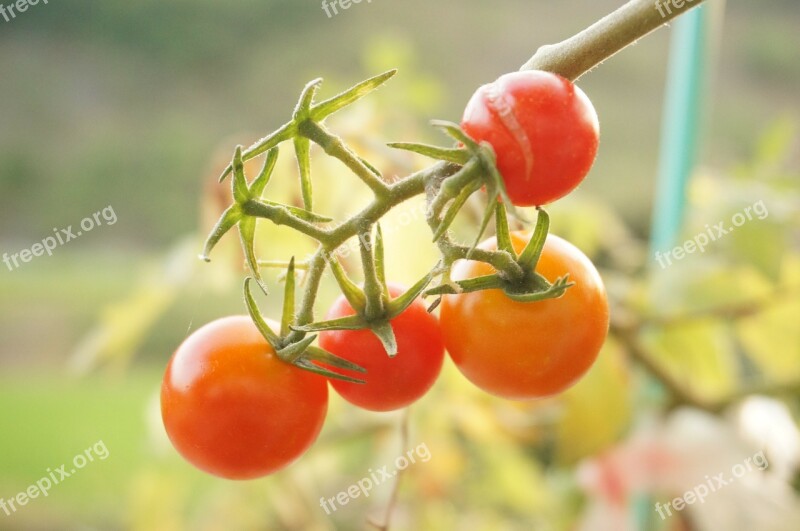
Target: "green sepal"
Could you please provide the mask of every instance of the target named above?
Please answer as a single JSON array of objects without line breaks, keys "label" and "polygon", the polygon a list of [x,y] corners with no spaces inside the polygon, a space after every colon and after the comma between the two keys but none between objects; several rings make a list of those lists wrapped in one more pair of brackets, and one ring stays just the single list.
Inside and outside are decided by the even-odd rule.
[{"label": "green sepal", "polygon": [[299,172],[302,198],[305,210],[311,211],[312,207],[312,186],[311,177],[310,154],[310,139],[299,136],[294,138],[294,145]]},{"label": "green sepal", "polygon": [[250,316],[259,331],[276,352],[281,349],[281,341],[274,331],[270,329],[262,315],[253,297],[250,287],[251,276],[244,279],[244,296],[247,309]]},{"label": "green sepal", "polygon": [[408,308],[423,292],[431,282],[436,273],[441,268],[439,263],[431,271],[419,280],[402,294],[388,303],[386,312],[389,319],[395,318]]},{"label": "green sepal", "polygon": [[250,187],[250,197],[256,199],[260,199],[263,193],[263,191],[270,179],[278,158],[279,152],[279,148],[275,147],[268,152],[261,170],[257,178],[252,183]]},{"label": "green sepal", "polygon": [[388,285],[385,270],[385,250],[382,230],[379,221],[376,225],[376,232],[374,244],[374,259],[377,278],[381,285],[384,293],[388,298],[389,294]]},{"label": "green sepal", "polygon": [[498,203],[495,213],[496,238],[497,242],[497,248],[505,251],[512,255],[516,261],[518,256],[513,246],[508,222],[506,209],[503,203]]},{"label": "green sepal", "polygon": [[301,332],[316,332],[332,330],[356,330],[365,328],[369,326],[367,322],[361,316],[356,314],[340,318],[301,325],[290,325],[291,330]]},{"label": "green sepal", "polygon": [[433,287],[425,292],[425,296],[449,294],[470,293],[468,292],[480,291],[488,289],[500,289],[506,286],[508,282],[501,278],[496,274],[491,274],[454,282],[459,288],[458,292],[451,283],[446,283]]},{"label": "green sepal", "polygon": [[278,357],[284,361],[290,363],[295,363],[317,337],[316,335],[310,335],[297,342],[290,344],[279,350],[275,350]]},{"label": "green sepal", "polygon": [[336,257],[328,252],[327,258],[333,275],[343,294],[353,308],[359,313],[363,313],[366,303],[366,297],[362,289],[350,280]]},{"label": "green sepal", "polygon": [[352,383],[360,384],[364,384],[365,381],[337,373],[321,367],[306,359],[301,358],[293,363],[298,368],[329,378],[336,379]]},{"label": "green sepal", "polygon": [[397,142],[387,143],[388,147],[412,152],[434,159],[461,165],[465,164],[471,157],[470,153],[466,150],[462,148],[446,148],[420,143]]},{"label": "green sepal", "polygon": [[530,293],[518,293],[506,287],[503,292],[511,299],[517,302],[529,303],[533,302],[562,297],[568,288],[572,287],[574,283],[569,281],[569,274],[559,278],[545,290],[537,291]]},{"label": "green sepal", "polygon": [[492,194],[489,199],[477,234],[470,248],[466,254],[465,258],[469,260],[472,254],[479,244],[487,228],[489,223],[492,218],[499,203],[495,199],[496,195]]},{"label": "green sepal", "polygon": [[521,254],[518,260],[519,265],[526,271],[535,270],[548,235],[550,223],[549,216],[545,210],[538,208],[537,210],[538,214],[536,224],[532,236]]},{"label": "green sepal", "polygon": [[396,337],[389,321],[380,321],[371,323],[369,329],[380,341],[389,357],[392,358],[397,355],[397,342]]},{"label": "green sepal", "polygon": [[463,131],[459,125],[453,122],[442,120],[431,120],[430,124],[434,127],[439,129],[457,141],[462,143],[468,151],[475,151],[480,147],[477,143]]},{"label": "green sepal", "polygon": [[432,241],[437,242],[447,231],[451,226],[460,210],[464,205],[471,195],[482,187],[481,181],[476,180],[461,190],[447,210],[442,220],[434,233]]},{"label": "green sepal", "polygon": [[286,273],[282,314],[280,335],[284,337],[289,334],[290,330],[289,326],[294,321],[295,315],[295,286],[296,282],[295,267],[295,259],[294,255],[290,260]]},{"label": "green sepal", "polygon": [[241,220],[243,216],[240,206],[235,204],[226,209],[215,225],[205,242],[202,254],[199,257],[206,262],[210,261],[209,254],[219,241],[223,235]]},{"label": "green sepal", "polygon": [[393,69],[368,79],[356,85],[333,97],[312,106],[310,113],[310,118],[318,123],[330,115],[362,98],[386,82],[397,73],[397,69]]},{"label": "green sepal", "polygon": [[273,201],[261,199],[262,200],[257,200],[257,202],[271,206],[285,209],[299,219],[312,223],[324,223],[333,221],[333,218],[325,216],[306,210],[302,208]]},{"label": "green sepal", "polygon": [[241,243],[244,253],[246,262],[251,273],[255,279],[259,284],[264,292],[268,293],[267,288],[261,276],[254,247],[255,243],[255,234],[257,218],[249,216],[243,216],[239,222],[239,231]]},{"label": "green sepal", "polygon": [[350,370],[362,373],[367,373],[366,369],[350,361],[335,355],[319,347],[314,346],[310,346],[307,350],[304,358],[318,363],[322,363],[339,369]]},{"label": "green sepal", "polygon": [[[296,136],[298,128],[296,122],[288,122],[269,135],[255,142],[249,147],[243,151],[242,156],[244,162],[268,151],[275,147],[279,144]],[[228,165],[219,178],[219,182],[223,182],[227,176],[233,171],[233,165]]]},{"label": "green sepal", "polygon": [[304,87],[293,112],[293,120],[297,123],[309,118],[311,114],[311,110],[316,93],[323,82],[323,78],[316,78],[316,79],[309,81]]}]

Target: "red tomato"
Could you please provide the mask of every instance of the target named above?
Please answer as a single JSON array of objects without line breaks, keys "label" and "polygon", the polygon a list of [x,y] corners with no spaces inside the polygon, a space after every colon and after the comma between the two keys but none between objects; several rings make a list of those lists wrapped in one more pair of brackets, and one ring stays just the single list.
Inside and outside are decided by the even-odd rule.
[{"label": "red tomato", "polygon": [[319,434],[327,412],[328,392],[326,379],[281,361],[248,316],[230,316],[209,323],[192,333],[179,347],[168,364],[162,385],[161,398],[162,418],[169,437],[176,449],[196,467],[209,473],[229,479],[248,479],[266,475],[286,466],[306,451]]},{"label": "red tomato", "polygon": [[503,75],[494,82],[480,87],[467,104],[461,124],[464,131],[474,140],[488,142],[495,150],[497,166],[503,178],[511,202],[518,206],[540,206],[561,198],[578,186],[588,173],[594,161],[599,141],[599,125],[595,109],[583,91],[568,80],[555,74],[541,71],[521,71]]},{"label": "red tomato", "polygon": [[[441,324],[447,350],[460,371],[474,384],[489,393],[511,399],[526,399],[543,397],[559,393],[573,384],[592,366],[606,337],[609,323],[609,312],[605,290],[599,274],[587,257],[570,243],[554,235],[549,234],[536,270],[550,281],[569,273],[573,285],[561,298],[532,302],[515,302],[498,289],[444,296],[441,306]],[[461,260],[455,264],[451,275],[455,281],[494,273],[494,268],[482,262]],[[527,233],[516,232],[511,234],[514,247],[520,253],[531,236]],[[483,249],[496,249],[496,240],[492,238],[479,245]]]},{"label": "red tomato", "polygon": [[[319,343],[322,348],[336,355],[362,366],[367,372],[361,376],[367,383],[357,384],[331,379],[330,383],[341,396],[352,404],[373,411],[388,411],[405,407],[422,397],[431,387],[439,375],[444,360],[444,346],[438,320],[428,312],[421,300],[416,300],[402,313],[390,321],[397,340],[398,352],[394,358],[390,358],[378,338],[368,329],[354,330],[324,331],[320,333]],[[344,297],[340,296],[334,303],[328,313],[326,319],[331,319],[352,315],[356,312]],[[400,286],[389,285],[391,296],[396,297],[405,290]]]}]

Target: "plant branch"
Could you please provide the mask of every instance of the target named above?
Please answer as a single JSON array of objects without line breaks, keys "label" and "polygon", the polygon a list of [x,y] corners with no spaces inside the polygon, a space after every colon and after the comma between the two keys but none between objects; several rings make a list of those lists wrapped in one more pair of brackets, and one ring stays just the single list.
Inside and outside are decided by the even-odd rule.
[{"label": "plant branch", "polygon": [[541,46],[533,56],[519,70],[543,70],[555,73],[573,81],[618,52],[687,11],[701,4],[704,0],[687,1],[677,8],[671,0],[658,1],[650,0],[632,0],[577,34],[559,43]]}]

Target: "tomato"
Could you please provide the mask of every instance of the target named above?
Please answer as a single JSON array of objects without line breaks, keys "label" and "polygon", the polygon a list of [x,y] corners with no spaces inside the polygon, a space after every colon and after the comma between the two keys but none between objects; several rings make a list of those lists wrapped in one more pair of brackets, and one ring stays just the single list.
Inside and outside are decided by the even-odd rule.
[{"label": "tomato", "polygon": [[[568,273],[575,285],[569,288],[562,297],[534,302],[519,302],[509,299],[502,290],[496,289],[444,296],[441,306],[441,325],[447,350],[460,371],[476,386],[495,395],[511,399],[528,399],[548,396],[561,392],[573,384],[592,366],[606,337],[609,323],[608,303],[602,280],[590,260],[573,245],[557,236],[548,235],[536,271],[551,281]],[[461,260],[454,265],[452,276],[455,281],[494,273],[494,268],[482,262]],[[516,232],[511,234],[514,247],[520,253],[531,236],[527,233]],[[492,238],[479,245],[483,249],[496,249],[496,240]]]},{"label": "tomato", "polygon": [[[366,368],[366,374],[360,376],[366,383],[356,384],[334,379],[330,380],[331,385],[347,401],[362,408],[374,411],[388,411],[405,407],[422,397],[431,387],[440,373],[444,358],[444,346],[438,319],[428,312],[421,300],[415,300],[405,311],[390,321],[397,341],[398,354],[390,359],[378,338],[369,329],[326,331],[320,332],[319,343],[323,349]],[[326,320],[352,315],[356,312],[344,297],[340,296],[329,310]],[[406,290],[396,285],[389,285],[391,297],[395,297]]]},{"label": "tomato", "polygon": [[555,74],[541,71],[521,71],[503,75],[494,82],[480,87],[467,104],[461,125],[465,133],[475,140],[488,142],[495,150],[497,167],[502,176],[511,202],[518,206],[540,206],[556,200],[571,192],[585,178],[595,159],[599,141],[599,123],[594,107],[583,91],[568,80]]},{"label": "tomato", "polygon": [[192,333],[179,347],[168,364],[162,385],[161,398],[162,419],[171,442],[183,457],[201,470],[229,479],[250,479],[268,474],[286,466],[306,451],[319,434],[327,412],[328,392],[326,379],[281,361],[248,316],[230,316],[209,323]]}]

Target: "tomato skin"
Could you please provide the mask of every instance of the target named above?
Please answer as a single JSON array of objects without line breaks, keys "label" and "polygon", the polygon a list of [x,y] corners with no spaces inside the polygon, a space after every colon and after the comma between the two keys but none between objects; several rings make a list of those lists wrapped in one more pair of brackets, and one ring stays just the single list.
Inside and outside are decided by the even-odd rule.
[{"label": "tomato skin", "polygon": [[[266,475],[285,467],[306,451],[320,433],[327,411],[328,391],[326,379],[281,361],[248,316],[229,316],[209,323],[192,333],[178,348],[167,366],[161,390],[162,419],[171,442],[181,455],[196,467],[211,474],[230,479],[249,479]],[[276,330],[277,325],[269,323]]]},{"label": "tomato skin", "polygon": [[595,109],[583,91],[568,80],[555,74],[541,71],[521,71],[503,75],[494,82],[480,87],[467,104],[461,123],[463,130],[476,141],[485,141],[492,145],[496,155],[497,166],[502,176],[511,202],[518,206],[541,206],[557,200],[572,191],[585,177],[593,164],[599,144],[599,124]]},{"label": "tomato skin", "polygon": [[[323,331],[318,338],[321,348],[366,368],[367,374],[361,376],[367,383],[357,384],[331,379],[330,384],[345,400],[364,409],[381,412],[394,410],[407,406],[422,397],[432,386],[440,373],[444,358],[444,345],[438,319],[427,311],[423,303],[418,298],[406,310],[390,321],[398,343],[398,354],[393,358],[389,358],[383,346],[375,335],[369,329],[353,330]],[[332,319],[355,314],[353,308],[344,297],[340,296],[333,304],[325,319]],[[405,291],[400,285],[389,285],[390,294],[395,297]]]},{"label": "tomato skin", "polygon": [[[606,292],[599,274],[586,256],[570,243],[554,235],[549,234],[536,270],[551,282],[568,272],[574,285],[560,298],[528,303],[515,302],[498,289],[444,296],[441,306],[441,323],[447,350],[458,368],[473,384],[487,392],[504,398],[522,400],[549,396],[561,392],[573,384],[592,366],[606,337],[609,323],[609,313]],[[494,269],[486,263],[461,260],[454,265],[452,276],[455,281],[493,273]],[[511,234],[514,247],[520,253],[530,237],[530,233],[516,232]],[[496,240],[492,238],[479,245],[483,249],[496,249]]]}]

